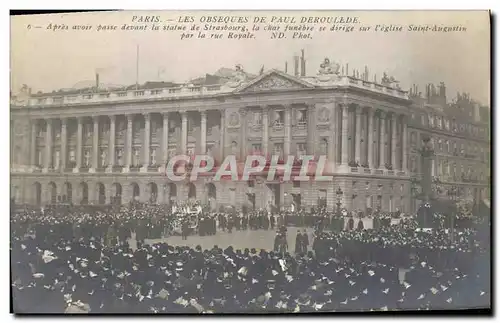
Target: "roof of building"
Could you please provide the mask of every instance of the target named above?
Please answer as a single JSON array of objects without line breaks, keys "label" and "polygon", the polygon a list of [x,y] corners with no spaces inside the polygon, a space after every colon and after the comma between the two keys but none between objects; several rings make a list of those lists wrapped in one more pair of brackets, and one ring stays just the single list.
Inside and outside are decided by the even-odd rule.
[{"label": "roof of building", "polygon": [[[115,91],[124,90],[122,91],[138,89],[139,90],[143,90],[160,88],[175,87],[183,85],[184,83],[165,81],[147,81],[141,84],[122,85],[108,84],[101,83],[98,90],[93,84],[93,81],[83,81],[78,83],[72,88],[67,88],[51,91],[53,92],[43,92],[39,91],[30,95],[33,97],[41,97],[59,95],[69,95],[87,93],[109,92],[111,90]],[[223,84],[234,78],[237,72],[236,69],[222,67],[213,74],[207,74],[204,76],[193,79],[187,82],[186,83],[196,86]],[[256,77],[256,75],[250,73],[244,72],[249,80]]]}]

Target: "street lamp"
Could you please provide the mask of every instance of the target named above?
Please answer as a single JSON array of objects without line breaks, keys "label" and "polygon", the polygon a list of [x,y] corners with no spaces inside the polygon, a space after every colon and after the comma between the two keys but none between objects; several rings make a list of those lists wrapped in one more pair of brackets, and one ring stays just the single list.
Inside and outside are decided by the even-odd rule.
[{"label": "street lamp", "polygon": [[452,185],[449,189],[448,188],[447,194],[450,200],[453,201],[453,205],[454,209],[450,214],[450,237],[452,244],[454,241],[454,225],[456,213],[456,203],[460,194],[460,188],[457,186]]},{"label": "street lamp", "polygon": [[340,213],[341,201],[343,193],[343,192],[340,187],[339,187],[336,192],[337,198],[337,209],[338,213]]}]

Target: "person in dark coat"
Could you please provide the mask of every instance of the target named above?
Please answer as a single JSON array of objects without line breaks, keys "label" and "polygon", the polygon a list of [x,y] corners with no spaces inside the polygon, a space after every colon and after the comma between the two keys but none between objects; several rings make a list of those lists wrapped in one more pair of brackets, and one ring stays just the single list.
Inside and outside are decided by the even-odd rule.
[{"label": "person in dark coat", "polygon": [[296,254],[304,252],[303,251],[303,247],[302,249],[303,243],[303,239],[302,235],[300,231],[298,231],[296,236],[295,247],[295,252]]},{"label": "person in dark coat", "polygon": [[187,240],[188,232],[189,228],[189,224],[187,219],[184,219],[182,223],[182,230],[181,228],[182,234],[182,240]]},{"label": "person in dark coat", "polygon": [[309,240],[308,235],[305,229],[304,228],[302,235],[302,252],[307,252],[309,244]]},{"label": "person in dark coat", "polygon": [[279,252],[281,240],[281,233],[277,233],[277,234],[274,241],[274,246],[273,250],[276,252]]},{"label": "person in dark coat", "polygon": [[228,215],[227,218],[227,225],[228,233],[232,233],[232,229],[234,224],[233,216],[232,215]]}]

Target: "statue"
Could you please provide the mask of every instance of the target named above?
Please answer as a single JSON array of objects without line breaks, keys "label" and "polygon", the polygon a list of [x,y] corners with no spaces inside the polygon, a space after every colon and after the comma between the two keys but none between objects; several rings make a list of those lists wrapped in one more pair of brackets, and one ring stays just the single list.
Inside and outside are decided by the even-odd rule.
[{"label": "statue", "polygon": [[398,89],[400,88],[399,83],[393,76],[388,77],[386,73],[384,72],[383,76],[381,81],[382,85],[398,88]]},{"label": "statue", "polygon": [[384,85],[390,85],[390,79],[384,71],[383,76],[381,82]]},{"label": "statue", "polygon": [[318,74],[322,75],[329,74],[334,74],[338,75],[339,73],[339,69],[340,67],[338,63],[332,62],[327,58],[325,58],[323,62],[323,63],[320,64],[320,68],[318,72]]},{"label": "statue", "polygon": [[246,73],[245,73],[241,64],[237,64],[235,68],[235,73],[233,77],[236,82],[242,82],[246,81],[247,77]]}]

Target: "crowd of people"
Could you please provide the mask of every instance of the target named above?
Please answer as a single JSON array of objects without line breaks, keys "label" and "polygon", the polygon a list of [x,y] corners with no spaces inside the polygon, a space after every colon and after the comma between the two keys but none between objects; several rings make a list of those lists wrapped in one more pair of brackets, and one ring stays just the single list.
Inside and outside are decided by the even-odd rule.
[{"label": "crowd of people", "polygon": [[[490,306],[490,272],[489,222],[451,234],[450,230],[440,229],[429,232],[419,229],[411,217],[392,226],[382,222],[372,229],[352,228],[332,224],[340,221],[340,217],[317,210],[307,214],[284,212],[270,216],[263,210],[242,215],[233,211],[209,213],[205,208],[199,213],[197,233],[186,232],[186,239],[189,234],[212,235],[220,231],[277,229],[276,240],[269,250],[225,248],[199,245],[195,248],[158,243],[148,244],[145,240],[163,237],[171,233],[171,225],[180,215],[167,206],[131,204],[125,207],[94,208],[70,206],[18,210],[11,215],[11,267],[14,311],[20,313],[200,313],[293,312],[471,308]],[[304,227],[314,227],[314,234],[304,229],[296,236],[294,250],[288,250],[287,227],[297,222]],[[133,233],[138,244],[135,248],[129,243]]]}]

